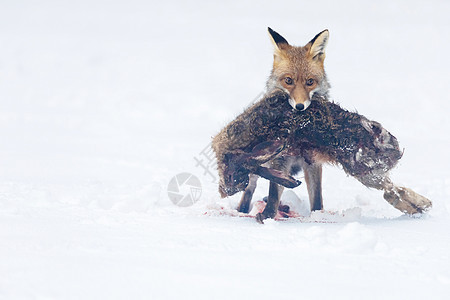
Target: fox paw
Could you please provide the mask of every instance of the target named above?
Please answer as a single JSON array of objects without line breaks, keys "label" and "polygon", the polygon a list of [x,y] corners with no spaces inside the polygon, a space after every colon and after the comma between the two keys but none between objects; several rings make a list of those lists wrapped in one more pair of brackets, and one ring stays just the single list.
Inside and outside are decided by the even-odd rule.
[{"label": "fox paw", "polygon": [[241,204],[243,203],[239,204],[238,208],[237,209],[238,212],[245,213],[249,213],[249,205],[250,207],[249,203],[247,203]]},{"label": "fox paw", "polygon": [[255,217],[256,217],[256,221],[261,224],[264,224],[264,220],[268,218],[262,213],[258,213]]},{"label": "fox paw", "polygon": [[256,221],[261,224],[264,224],[264,220],[267,219],[271,218],[272,219],[274,218],[276,214],[275,212],[271,212],[264,210],[263,212],[256,214]]}]

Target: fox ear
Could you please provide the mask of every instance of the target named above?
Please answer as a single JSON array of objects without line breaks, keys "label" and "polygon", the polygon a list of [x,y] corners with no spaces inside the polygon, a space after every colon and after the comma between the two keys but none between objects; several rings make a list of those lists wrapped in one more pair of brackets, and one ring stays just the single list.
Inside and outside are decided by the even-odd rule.
[{"label": "fox ear", "polygon": [[280,50],[284,49],[289,45],[286,39],[276,32],[269,27],[268,28],[269,35],[270,37],[272,42],[276,49],[276,50]]},{"label": "fox ear", "polygon": [[317,59],[321,61],[323,61],[325,57],[325,48],[327,44],[329,37],[329,30],[325,29],[314,37],[308,44],[311,48],[310,49],[310,54],[312,55],[313,59]]}]

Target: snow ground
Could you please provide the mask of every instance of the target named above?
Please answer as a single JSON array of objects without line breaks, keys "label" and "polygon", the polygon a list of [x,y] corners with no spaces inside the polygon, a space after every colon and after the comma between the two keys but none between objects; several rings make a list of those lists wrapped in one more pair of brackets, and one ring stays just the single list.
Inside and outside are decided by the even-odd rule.
[{"label": "snow ground", "polygon": [[[450,293],[450,178],[449,171],[450,119],[448,37],[450,5],[449,1],[299,1],[227,2],[79,1],[68,3],[49,1],[5,1],[0,4],[0,217],[0,299],[231,299],[235,298],[348,299],[446,299]],[[324,173],[325,211],[304,220],[268,221],[263,227],[250,218],[231,217],[239,196],[220,201],[216,186],[193,159],[209,144],[211,138],[262,91],[271,66],[272,49],[265,28],[270,25],[294,44],[303,44],[326,27],[331,33],[325,66],[332,86],[332,97],[345,106],[380,122],[396,136],[406,151],[392,178],[433,200],[433,211],[420,219],[403,216],[384,202],[380,192],[367,189],[337,168],[327,167]],[[173,175],[187,171],[197,176],[203,185],[200,201],[188,208],[174,206],[168,198],[167,186]],[[307,199],[304,186],[284,194],[285,200],[304,213]],[[261,180],[254,199],[264,198],[268,185]]]}]

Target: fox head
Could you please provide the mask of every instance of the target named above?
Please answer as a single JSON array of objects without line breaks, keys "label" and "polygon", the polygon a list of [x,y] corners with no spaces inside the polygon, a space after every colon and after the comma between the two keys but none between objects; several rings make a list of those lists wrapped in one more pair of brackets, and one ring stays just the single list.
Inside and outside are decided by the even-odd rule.
[{"label": "fox head", "polygon": [[325,30],[316,35],[309,43],[302,47],[291,46],[281,35],[269,28],[268,29],[271,40],[274,45],[274,57],[273,68],[267,84],[268,91],[275,89],[282,89],[290,95],[289,103],[294,108],[300,110],[304,110],[311,104],[311,99],[315,93],[326,97],[330,86],[327,80],[324,68],[325,49],[329,36],[328,30]]}]

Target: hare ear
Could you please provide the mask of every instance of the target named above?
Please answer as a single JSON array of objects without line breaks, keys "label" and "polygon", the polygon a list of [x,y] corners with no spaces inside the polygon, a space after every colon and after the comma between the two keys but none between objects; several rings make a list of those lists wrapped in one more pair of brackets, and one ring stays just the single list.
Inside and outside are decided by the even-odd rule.
[{"label": "hare ear", "polygon": [[285,146],[284,142],[278,141],[265,141],[255,146],[249,154],[248,152],[245,156],[246,163],[254,169],[251,172],[264,178],[288,188],[292,188],[296,187],[302,183],[288,174],[282,171],[272,169],[261,166],[262,164],[275,158],[278,154],[284,150]]},{"label": "hare ear", "polygon": [[249,170],[253,171],[254,170],[261,165],[271,160],[277,156],[281,152],[285,149],[285,143],[280,141],[266,141],[256,145],[251,152],[244,152],[240,150],[234,151],[230,153],[225,154],[225,161],[228,165],[232,161],[238,165],[242,165]]},{"label": "hare ear", "polygon": [[329,31],[326,29],[315,36],[308,44],[309,46],[310,44],[310,53],[313,58],[322,61],[325,59],[325,50],[329,37]]},{"label": "hare ear", "polygon": [[252,152],[248,153],[249,157],[249,161],[250,160],[256,164],[260,165],[276,157],[280,152],[284,150],[285,146],[284,142],[278,141],[265,141],[255,146],[252,150]]},{"label": "hare ear", "polygon": [[266,179],[283,186],[287,188],[294,188],[300,185],[301,183],[302,182],[287,174],[281,171],[264,167],[260,166],[259,166],[254,173],[255,174],[260,176]]}]

